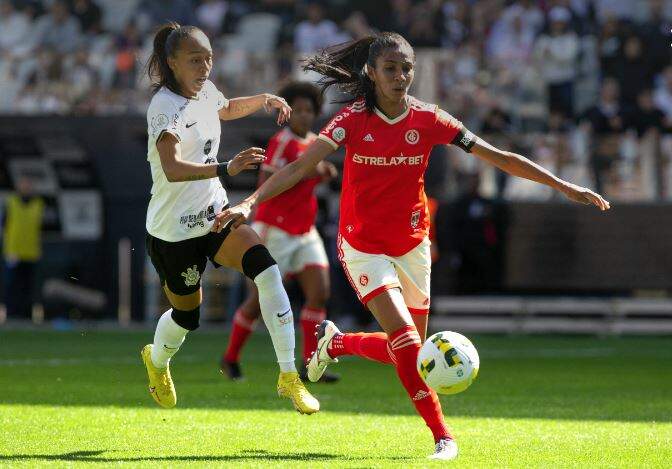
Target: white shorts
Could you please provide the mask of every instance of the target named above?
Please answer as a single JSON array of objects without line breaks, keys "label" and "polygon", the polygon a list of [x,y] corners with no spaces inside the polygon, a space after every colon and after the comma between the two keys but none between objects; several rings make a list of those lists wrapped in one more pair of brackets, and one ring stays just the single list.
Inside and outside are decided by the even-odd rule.
[{"label": "white shorts", "polygon": [[274,226],[261,222],[254,222],[251,226],[257,233],[277,263],[282,276],[289,276],[297,274],[309,267],[328,268],[329,264],[323,241],[314,225],[309,232],[301,235],[293,235]]},{"label": "white shorts", "polygon": [[427,237],[416,247],[402,256],[394,257],[382,254],[370,254],[359,251],[352,247],[340,234],[338,240],[338,256],[343,266],[346,276],[357,294],[361,302],[365,305],[372,299],[384,291],[394,288],[400,288],[406,304],[410,312],[414,314],[428,314],[430,301],[430,285],[431,269],[430,242]]}]

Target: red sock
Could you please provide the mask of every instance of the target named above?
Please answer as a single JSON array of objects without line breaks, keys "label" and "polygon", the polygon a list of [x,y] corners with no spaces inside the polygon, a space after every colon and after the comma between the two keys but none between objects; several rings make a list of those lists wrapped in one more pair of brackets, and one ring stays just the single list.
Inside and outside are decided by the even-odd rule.
[{"label": "red sock", "polygon": [[315,336],[316,326],[326,319],[326,310],[322,308],[322,309],[304,307],[301,311],[300,316],[300,322],[303,334],[303,356],[304,362],[307,362],[311,355],[317,348],[317,339]]},{"label": "red sock", "polygon": [[238,362],[240,353],[250,334],[254,329],[256,325],[256,320],[251,320],[243,315],[241,309],[238,309],[234,315],[229,341],[226,351],[223,357],[225,361],[232,362]]},{"label": "red sock", "polygon": [[416,363],[421,344],[420,337],[415,327],[410,324],[399,329],[389,336],[389,340],[392,350],[396,358],[396,367],[398,375],[417,411],[422,417],[434,436],[435,442],[442,438],[453,438],[445,424],[440,403],[437,394],[426,385],[417,372]]},{"label": "red sock", "polygon": [[393,364],[395,359],[389,347],[388,339],[386,334],[381,332],[374,333],[353,333],[339,334],[333,338],[328,351],[329,355],[334,358],[344,355],[357,355],[368,359],[374,361],[386,364]]}]

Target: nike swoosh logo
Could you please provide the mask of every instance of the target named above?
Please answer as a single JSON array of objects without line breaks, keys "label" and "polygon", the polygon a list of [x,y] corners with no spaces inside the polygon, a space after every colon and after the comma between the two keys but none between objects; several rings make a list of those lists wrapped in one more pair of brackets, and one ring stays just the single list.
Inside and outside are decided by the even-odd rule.
[{"label": "nike swoosh logo", "polygon": [[165,349],[170,351],[175,350],[176,350],[180,347],[168,347],[168,346],[164,344],[163,346],[164,348]]},{"label": "nike swoosh logo", "polygon": [[283,317],[289,313],[290,311],[289,309],[282,314],[277,313],[277,317],[279,318]]},{"label": "nike swoosh logo", "polygon": [[189,128],[196,124],[198,122],[193,122],[195,123],[188,124],[187,123],[186,128]]}]

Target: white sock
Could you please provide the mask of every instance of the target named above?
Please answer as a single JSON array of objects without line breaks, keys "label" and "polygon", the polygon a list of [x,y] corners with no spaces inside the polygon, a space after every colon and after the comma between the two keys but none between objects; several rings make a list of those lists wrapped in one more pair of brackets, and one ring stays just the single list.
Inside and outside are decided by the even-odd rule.
[{"label": "white sock", "polygon": [[151,355],[151,360],[155,367],[160,368],[166,368],[171,357],[177,352],[184,341],[186,335],[189,330],[181,327],[171,318],[172,308],[161,315],[157,324]]},{"label": "white sock", "polygon": [[273,265],[256,276],[254,282],[258,289],[260,307],[263,319],[270,334],[280,368],[282,372],[296,371],[294,359],[295,337],[292,311],[287,295],[282,283],[282,278],[277,265]]}]

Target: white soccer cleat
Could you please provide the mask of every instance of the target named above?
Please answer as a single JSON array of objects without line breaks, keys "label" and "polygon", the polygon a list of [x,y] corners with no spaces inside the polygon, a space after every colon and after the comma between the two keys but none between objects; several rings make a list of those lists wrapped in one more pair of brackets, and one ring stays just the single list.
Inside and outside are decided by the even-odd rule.
[{"label": "white soccer cleat", "polygon": [[339,362],[336,358],[330,357],[327,350],[334,336],[341,333],[340,331],[332,321],[324,320],[321,324],[317,326],[317,346],[316,351],[312,354],[307,366],[307,373],[308,379],[312,382],[318,382],[324,373],[329,364]]},{"label": "white soccer cleat", "polygon": [[458,448],[456,443],[453,439],[443,438],[436,443],[435,450],[434,454],[428,456],[428,459],[443,460],[451,460],[456,458],[458,454]]}]

